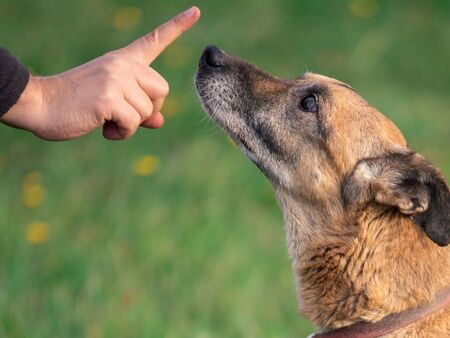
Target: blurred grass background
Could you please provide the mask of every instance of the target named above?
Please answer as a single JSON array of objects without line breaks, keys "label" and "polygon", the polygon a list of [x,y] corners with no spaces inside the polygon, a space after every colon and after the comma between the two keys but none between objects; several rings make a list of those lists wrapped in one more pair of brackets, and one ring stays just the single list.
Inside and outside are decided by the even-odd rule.
[{"label": "blurred grass background", "polygon": [[[414,149],[423,153],[450,176],[450,65],[450,1],[412,1],[344,0],[340,1],[198,0],[203,16],[198,25],[167,50],[153,65],[171,83],[171,93],[165,108],[166,126],[158,131],[141,130],[133,139],[123,142],[104,141],[99,131],[72,142],[52,143],[39,140],[32,135],[2,126],[0,133],[0,232],[0,337],[306,337],[314,328],[298,316],[294,281],[285,247],[282,218],[269,184],[259,172],[203,114],[194,91],[193,80],[198,58],[204,46],[212,43],[241,56],[280,76],[295,77],[307,69],[349,82],[399,126]],[[53,74],[75,66],[129,42],[193,3],[187,1],[79,0],[3,0],[0,4],[0,45],[8,48],[38,74]]]}]

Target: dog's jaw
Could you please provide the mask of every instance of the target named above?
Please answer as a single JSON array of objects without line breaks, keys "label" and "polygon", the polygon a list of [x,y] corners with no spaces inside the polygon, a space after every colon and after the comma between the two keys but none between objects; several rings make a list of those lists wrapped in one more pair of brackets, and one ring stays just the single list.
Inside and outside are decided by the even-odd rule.
[{"label": "dog's jaw", "polygon": [[243,90],[239,90],[241,80],[229,74],[213,73],[201,67],[196,74],[195,85],[203,108],[208,114],[233,140],[249,159],[267,176],[274,186],[283,187],[288,190],[293,184],[293,178],[291,172],[271,158],[266,149],[262,147],[260,141],[254,138],[250,137],[254,132],[239,112],[245,111],[245,107],[240,106],[239,102],[245,99]]},{"label": "dog's jaw", "polygon": [[233,89],[233,81],[229,77],[221,76],[209,76],[199,71],[196,76],[195,85],[197,89],[197,93],[201,102],[203,108],[213,120],[217,122],[222,129],[228,134],[244,153],[247,156],[255,163],[257,162],[255,147],[249,144],[242,135],[250,132],[248,128],[234,111],[231,102],[236,100],[237,93]]}]

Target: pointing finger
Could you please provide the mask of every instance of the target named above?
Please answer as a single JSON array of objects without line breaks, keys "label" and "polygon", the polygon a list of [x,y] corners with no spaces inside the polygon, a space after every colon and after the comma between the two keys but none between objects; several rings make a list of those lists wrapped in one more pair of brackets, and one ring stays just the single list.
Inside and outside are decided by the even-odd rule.
[{"label": "pointing finger", "polygon": [[149,64],[155,60],[169,45],[197,22],[200,17],[200,10],[195,6],[179,14],[157,28],[153,31],[136,40],[124,48],[127,51],[135,55],[145,64]]}]

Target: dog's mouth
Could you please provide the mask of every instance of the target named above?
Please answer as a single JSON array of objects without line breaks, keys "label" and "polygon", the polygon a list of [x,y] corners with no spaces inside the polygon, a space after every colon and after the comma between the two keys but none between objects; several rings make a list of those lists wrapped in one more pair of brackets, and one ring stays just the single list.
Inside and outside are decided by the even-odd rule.
[{"label": "dog's mouth", "polygon": [[220,49],[214,46],[208,46],[204,51],[200,59],[195,84],[204,109],[244,151],[251,157],[255,150],[250,141],[248,136],[251,132],[247,122],[240,113],[243,109],[242,105],[245,101],[244,89],[242,87],[242,80],[239,75],[232,68],[236,66],[234,63],[233,57],[227,54]]},{"label": "dog's mouth", "polygon": [[204,51],[200,59],[198,71],[196,77],[196,88],[204,109],[235,142],[241,149],[261,170],[274,184],[280,181],[280,163],[275,163],[283,157],[282,151],[276,141],[268,120],[259,112],[264,110],[268,112],[270,104],[268,100],[269,95],[260,95],[255,88],[255,84],[266,82],[278,84],[274,77],[249,63],[237,57],[231,55],[214,46],[208,46]]}]

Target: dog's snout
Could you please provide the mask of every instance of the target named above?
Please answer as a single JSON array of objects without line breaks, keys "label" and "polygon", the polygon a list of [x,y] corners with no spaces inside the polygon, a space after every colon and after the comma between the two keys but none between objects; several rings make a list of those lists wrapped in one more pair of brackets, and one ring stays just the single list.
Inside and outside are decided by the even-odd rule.
[{"label": "dog's snout", "polygon": [[215,68],[220,67],[225,65],[225,56],[222,50],[215,46],[211,45],[207,47],[206,47],[201,57],[199,66],[207,66]]}]

